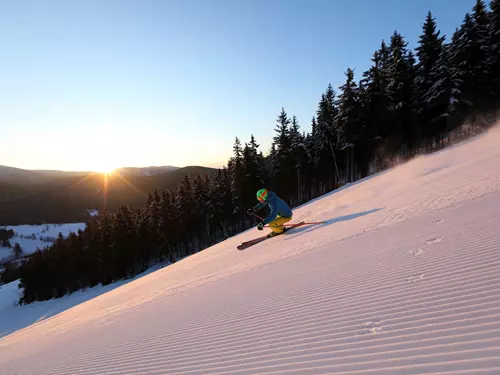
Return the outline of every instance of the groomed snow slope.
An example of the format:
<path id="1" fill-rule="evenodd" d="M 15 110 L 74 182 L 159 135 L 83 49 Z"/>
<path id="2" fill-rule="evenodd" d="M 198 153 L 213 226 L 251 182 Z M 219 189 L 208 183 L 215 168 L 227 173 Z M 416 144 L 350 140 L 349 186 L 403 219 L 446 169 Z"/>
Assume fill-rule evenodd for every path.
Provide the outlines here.
<path id="1" fill-rule="evenodd" d="M 500 132 L 496 129 L 485 136 L 431 156 L 426 156 L 315 201 L 296 210 L 295 220 L 328 220 L 328 225 L 298 229 L 243 251 L 236 250 L 236 245 L 261 233 L 252 230 L 34 325 L 0 339 L 0 368 L 2 374 L 80 374 L 385 374 L 500 374 Z"/>

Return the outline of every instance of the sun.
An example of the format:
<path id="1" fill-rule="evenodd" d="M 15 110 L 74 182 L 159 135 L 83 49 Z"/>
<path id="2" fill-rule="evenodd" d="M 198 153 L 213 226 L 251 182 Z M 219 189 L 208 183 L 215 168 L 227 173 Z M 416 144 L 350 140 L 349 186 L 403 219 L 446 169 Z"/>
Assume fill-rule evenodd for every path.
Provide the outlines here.
<path id="1" fill-rule="evenodd" d="M 91 170 L 94 172 L 110 175 L 116 168 L 116 166 L 109 163 L 109 164 L 104 161 L 101 161 L 103 162 L 98 164 Z"/>
<path id="2" fill-rule="evenodd" d="M 117 168 L 111 167 L 102 167 L 101 169 L 100 167 L 98 171 L 97 169 L 97 172 L 102 173 L 108 175 L 113 173 L 113 171 Z"/>

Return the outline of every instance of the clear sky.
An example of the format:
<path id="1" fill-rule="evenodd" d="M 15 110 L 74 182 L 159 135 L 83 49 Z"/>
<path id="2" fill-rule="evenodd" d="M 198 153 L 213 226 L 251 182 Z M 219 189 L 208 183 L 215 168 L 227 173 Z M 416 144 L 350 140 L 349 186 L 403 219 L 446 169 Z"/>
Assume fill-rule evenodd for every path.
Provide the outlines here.
<path id="1" fill-rule="evenodd" d="M 290 115 L 295 114 L 304 130 L 308 130 L 319 99 L 329 82 L 336 88 L 344 82 L 344 72 L 349 67 L 355 69 L 357 79 L 370 65 L 370 58 L 383 39 L 389 40 L 395 29 L 401 33 L 414 48 L 428 10 L 432 11 L 442 32 L 449 37 L 473 5 L 475 0 L 244 0 L 134 0 L 16 1 L 0 0 L 0 164 L 31 169 L 102 170 L 120 166 L 191 165 L 222 166 L 230 155 L 235 135 L 246 141 L 253 132 L 266 154 L 269 148 L 277 116 L 282 106 Z"/>

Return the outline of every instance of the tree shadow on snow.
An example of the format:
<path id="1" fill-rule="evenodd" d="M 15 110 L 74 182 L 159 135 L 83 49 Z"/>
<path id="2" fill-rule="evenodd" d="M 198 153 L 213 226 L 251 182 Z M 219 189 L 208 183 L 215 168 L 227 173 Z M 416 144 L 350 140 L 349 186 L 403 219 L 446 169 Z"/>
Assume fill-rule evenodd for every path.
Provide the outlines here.
<path id="1" fill-rule="evenodd" d="M 370 210 L 356 213 L 355 213 L 334 218 L 325 220 L 323 224 L 312 225 L 308 225 L 296 228 L 291 229 L 290 232 L 285 233 L 286 237 L 285 240 L 290 240 L 296 237 L 305 233 L 311 232 L 320 228 L 331 225 L 337 223 L 351 220 L 374 213 L 383 209 L 384 208 L 378 208 Z"/>

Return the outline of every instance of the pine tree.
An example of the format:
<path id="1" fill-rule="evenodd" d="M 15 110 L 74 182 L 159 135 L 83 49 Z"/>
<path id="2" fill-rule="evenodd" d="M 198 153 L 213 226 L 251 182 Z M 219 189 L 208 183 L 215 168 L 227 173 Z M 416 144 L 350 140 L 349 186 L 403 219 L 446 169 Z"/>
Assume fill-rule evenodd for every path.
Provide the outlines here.
<path id="1" fill-rule="evenodd" d="M 423 26 L 423 33 L 419 39 L 419 44 L 416 50 L 419 61 L 417 67 L 417 75 L 416 80 L 419 103 L 418 114 L 419 112 L 419 122 L 423 137 L 429 140 L 438 133 L 440 129 L 435 129 L 435 124 L 436 112 L 441 109 L 439 105 L 431 101 L 433 99 L 440 100 L 434 95 L 429 95 L 429 91 L 434 85 L 436 81 L 436 65 L 439 59 L 443 57 L 442 53 L 445 37 L 441 36 L 430 10 Z"/>
<path id="2" fill-rule="evenodd" d="M 308 150 L 305 139 L 305 135 L 301 134 L 298 119 L 294 115 L 291 122 L 290 133 L 291 146 L 290 153 L 292 171 L 291 176 L 297 175 L 296 176 L 295 184 L 293 189 L 291 189 L 292 195 L 290 202 L 292 205 L 299 204 L 305 201 L 307 189 L 306 188 L 306 179 L 308 175 L 306 170 L 309 166 L 309 159 L 310 161 Z"/>
<path id="3" fill-rule="evenodd" d="M 226 168 L 219 169 L 213 181 L 210 193 L 210 201 L 214 216 L 214 227 L 218 227 L 223 238 L 227 238 L 232 232 L 231 220 L 233 217 L 233 200 L 231 188 L 231 182 Z"/>
<path id="4" fill-rule="evenodd" d="M 276 134 L 273 139 L 273 141 L 277 153 L 286 152 L 290 145 L 290 133 L 289 126 L 291 122 L 284 108 L 282 108 L 280 113 L 277 119 L 277 126 L 275 129 Z"/>
<path id="5" fill-rule="evenodd" d="M 379 60 L 378 67 L 380 74 L 379 78 L 381 87 L 386 92 L 388 89 L 391 73 L 390 68 L 391 70 L 391 51 L 390 47 L 386 44 L 385 40 L 382 40 L 380 48 L 377 52 L 378 60 Z"/>
<path id="6" fill-rule="evenodd" d="M 344 150 L 344 158 L 346 162 L 346 169 L 347 181 L 350 182 L 355 179 L 355 159 L 354 157 L 355 149 L 358 145 L 362 134 L 360 107 L 359 91 L 356 83 L 354 80 L 354 71 L 349 68 L 345 73 L 347 78 L 345 84 L 340 86 L 341 94 L 337 102 L 339 110 L 336 120 L 337 128 L 341 145 L 341 150 Z"/>
<path id="7" fill-rule="evenodd" d="M 163 241 L 162 251 L 163 256 L 167 257 L 172 264 L 176 261 L 176 256 L 175 247 L 181 242 L 180 233 L 180 225 L 177 216 L 177 211 L 175 206 L 176 200 L 172 192 L 167 190 L 163 192 L 160 205 L 160 213 L 161 217 L 159 229 L 159 234 Z"/>
<path id="8" fill-rule="evenodd" d="M 316 134 L 317 132 L 317 123 L 316 118 L 314 115 L 311 120 L 311 132 L 305 136 L 304 142 L 305 144 L 307 155 L 307 161 L 306 165 L 304 169 L 306 173 L 303 173 L 304 177 L 305 184 L 304 191 L 304 199 L 306 200 L 318 196 L 317 192 L 318 186 L 316 179 L 317 168 L 317 164 L 315 156 L 315 141 L 317 138 Z"/>
<path id="9" fill-rule="evenodd" d="M 255 193 L 266 185 L 265 181 L 266 177 L 265 166 L 262 154 L 258 151 L 259 145 L 252 134 L 249 143 L 245 145 L 243 153 L 243 166 L 245 179 L 244 188 L 244 195 L 243 200 L 245 208 L 253 206 L 255 203 Z"/>
<path id="10" fill-rule="evenodd" d="M 97 259 L 99 263 L 100 271 L 99 278 L 103 285 L 107 285 L 116 280 L 115 276 L 111 270 L 113 266 L 114 259 L 114 255 L 112 251 L 111 252 L 113 240 L 112 233 L 113 228 L 112 225 L 112 218 L 110 214 L 105 214 L 102 219 L 99 223 L 100 227 L 99 230 L 99 239 L 97 253 Z"/>
<path id="11" fill-rule="evenodd" d="M 292 163 L 290 128 L 289 128 L 291 121 L 283 107 L 277 118 L 277 126 L 275 129 L 276 134 L 273 139 L 274 150 L 275 150 L 272 160 L 272 168 L 274 179 L 273 190 L 286 199 L 289 200 L 292 194 L 293 190 L 291 183 Z"/>
<path id="12" fill-rule="evenodd" d="M 427 132 L 426 133 L 428 140 L 432 140 L 437 143 L 442 142 L 442 138 L 445 132 L 452 130 L 454 117 L 460 110 L 460 81 L 456 77 L 456 72 L 454 68 L 450 63 L 448 57 L 449 53 L 447 47 L 443 47 L 439 58 L 433 66 L 429 74 L 430 79 L 434 82 L 422 98 L 422 101 L 426 103 Z"/>
<path id="13" fill-rule="evenodd" d="M 359 94 L 356 82 L 354 80 L 354 71 L 349 68 L 346 72 L 346 83 L 340 87 L 341 93 L 337 101 L 338 112 L 336 120 L 340 143 L 342 148 L 354 146 L 361 134 L 361 129 L 359 125 Z"/>
<path id="14" fill-rule="evenodd" d="M 263 153 L 259 149 L 260 145 L 256 141 L 254 135 L 252 134 L 250 139 L 249 146 L 254 156 L 256 171 L 256 175 L 260 181 L 261 185 L 266 185 L 268 177 L 267 178 L 268 173 L 266 169 Z"/>
<path id="15" fill-rule="evenodd" d="M 82 234 L 82 240 L 85 244 L 85 248 L 84 257 L 82 262 L 87 266 L 87 270 L 86 274 L 88 281 L 88 286 L 92 287 L 98 284 L 101 280 L 101 264 L 98 256 L 99 250 L 100 235 L 101 229 L 100 221 L 95 221 L 93 220 L 88 222 Z"/>
<path id="16" fill-rule="evenodd" d="M 338 109 L 335 105 L 335 92 L 330 84 L 325 92 L 322 96 L 318 106 L 316 121 L 316 130 L 313 136 L 313 149 L 317 180 L 320 184 L 319 193 L 323 193 L 333 188 L 338 183 L 339 173 L 337 164 L 335 154 L 340 144 L 339 136 L 336 127 L 335 120 L 338 114 Z"/>
<path id="17" fill-rule="evenodd" d="M 463 115 L 471 113 L 474 121 L 475 111 L 482 111 L 486 109 L 491 105 L 490 98 L 491 85 L 489 81 L 488 72 L 488 43 L 486 35 L 487 29 L 485 22 L 487 17 L 483 2 L 478 0 L 473 10 L 473 15 L 467 13 L 460 28 L 454 33 L 451 48 L 450 60 L 457 70 L 457 78 L 461 80 L 460 90 L 462 94 L 461 101 Z"/>
<path id="18" fill-rule="evenodd" d="M 114 221 L 114 227 L 112 232 L 113 242 L 111 248 L 121 256 L 118 259 L 115 273 L 117 277 L 128 277 L 135 274 L 135 268 L 134 266 L 138 261 L 137 257 L 138 253 L 134 247 L 135 227 L 129 210 L 127 206 L 122 206 L 119 210 Z"/>
<path id="19" fill-rule="evenodd" d="M 390 117 L 389 106 L 390 100 L 387 90 L 387 82 L 381 55 L 382 51 L 376 51 L 372 58 L 372 65 L 370 69 L 363 73 L 363 78 L 360 82 L 360 95 L 361 117 L 360 121 L 363 127 L 362 149 L 363 153 L 359 156 L 363 159 L 360 163 L 361 168 L 360 172 L 362 176 L 368 175 L 369 163 L 376 157 L 376 150 L 382 148 L 385 140 L 389 137 L 390 127 Z"/>
<path id="20" fill-rule="evenodd" d="M 317 125 L 316 118 L 317 117 L 313 116 L 311 122 L 311 134 L 313 135 L 315 134 L 317 130 Z"/>
<path id="21" fill-rule="evenodd" d="M 445 38 L 444 36 L 440 36 L 440 32 L 437 28 L 435 20 L 430 11 L 429 11 L 423 26 L 423 33 L 419 38 L 418 46 L 416 49 L 416 53 L 419 60 L 417 67 L 418 72 L 417 79 L 421 88 L 426 91 L 432 82 L 430 78 L 430 74 L 432 69 L 439 58 L 442 50 Z"/>
<path id="22" fill-rule="evenodd" d="M 490 15 L 483 0 L 476 0 L 476 4 L 474 5 L 472 15 L 478 47 L 477 48 L 477 62 L 480 66 L 476 66 L 475 72 L 477 75 L 478 91 L 478 95 L 482 104 L 478 106 L 481 110 L 486 110 L 490 108 L 492 104 L 492 99 L 497 100 L 492 98 L 493 86 L 490 80 L 490 74 L 489 57 L 491 53 L 491 43 L 489 29 Z"/>
<path id="23" fill-rule="evenodd" d="M 415 96 L 416 92 L 414 82 L 415 80 L 413 63 L 414 59 L 407 49 L 407 43 L 399 33 L 395 32 L 391 38 L 390 51 L 390 56 L 388 93 L 390 100 L 391 123 L 389 148 L 394 152 L 401 148 L 401 144 L 406 149 L 406 153 L 411 154 L 415 149 L 417 141 L 415 111 Z"/>
<path id="24" fill-rule="evenodd" d="M 490 52 L 488 60 L 488 71 L 492 81 L 492 89 L 494 97 L 500 95 L 500 0 L 492 0 L 490 4 L 490 20 L 488 29 L 489 35 L 488 37 L 490 46 Z"/>
<path id="25" fill-rule="evenodd" d="M 148 241 L 147 246 L 150 254 L 152 258 L 158 260 L 160 256 L 160 251 L 162 243 L 162 239 L 160 237 L 159 229 L 162 223 L 161 222 L 162 218 L 160 212 L 161 199 L 159 192 L 156 188 L 151 196 L 151 193 L 147 203 L 145 212 L 147 224 Z"/>
<path id="26" fill-rule="evenodd" d="M 335 101 L 336 94 L 331 85 L 330 84 L 320 100 L 319 107 L 317 113 L 317 118 L 316 133 L 318 137 L 317 142 L 317 149 L 328 148 L 332 147 L 337 148 L 341 142 L 337 130 L 335 120 L 339 111 Z"/>
<path id="27" fill-rule="evenodd" d="M 193 228 L 195 228 L 195 203 L 193 197 L 193 192 L 190 178 L 186 175 L 180 184 L 177 193 L 177 198 L 176 207 L 179 213 L 180 225 L 181 223 L 180 230 L 182 234 L 182 238 L 184 243 L 184 251 L 179 255 L 184 256 L 190 254 L 190 247 L 193 237 Z"/>
<path id="28" fill-rule="evenodd" d="M 199 242 L 199 248 L 200 248 L 209 241 L 210 234 L 209 229 L 209 214 L 210 214 L 208 205 L 209 197 L 209 190 L 210 184 L 207 185 L 206 180 L 204 179 L 198 174 L 194 181 L 193 188 L 193 196 L 195 204 L 194 221 L 195 222 L 193 230 L 197 235 Z"/>
<path id="29" fill-rule="evenodd" d="M 244 191 L 244 177 L 243 154 L 243 150 L 240 139 L 236 136 L 233 148 L 233 157 L 229 160 L 228 165 L 231 181 L 231 189 L 233 201 L 233 215 L 235 215 L 240 225 L 242 225 L 244 218 L 244 203 L 243 199 Z"/>

